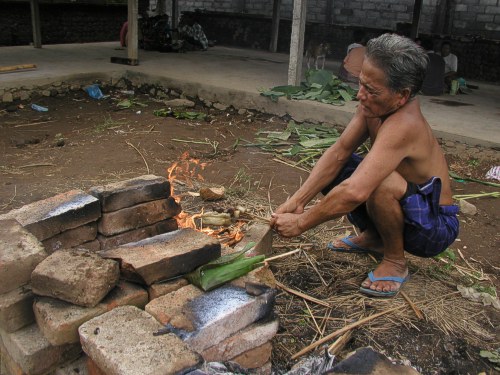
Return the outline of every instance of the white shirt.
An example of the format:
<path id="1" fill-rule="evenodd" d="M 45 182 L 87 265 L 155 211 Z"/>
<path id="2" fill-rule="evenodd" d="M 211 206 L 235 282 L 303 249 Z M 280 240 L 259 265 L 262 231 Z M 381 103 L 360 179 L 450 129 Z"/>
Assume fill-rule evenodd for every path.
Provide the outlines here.
<path id="1" fill-rule="evenodd" d="M 443 58 L 445 62 L 445 74 L 449 72 L 457 72 L 458 61 L 457 56 L 451 53 L 448 56 L 444 57 Z"/>

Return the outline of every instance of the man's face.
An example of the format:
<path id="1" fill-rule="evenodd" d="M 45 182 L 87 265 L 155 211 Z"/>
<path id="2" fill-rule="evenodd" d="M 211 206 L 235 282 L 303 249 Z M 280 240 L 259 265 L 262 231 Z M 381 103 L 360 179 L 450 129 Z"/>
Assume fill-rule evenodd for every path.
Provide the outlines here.
<path id="1" fill-rule="evenodd" d="M 403 105 L 401 101 L 403 97 L 401 94 L 392 92 L 387 86 L 385 75 L 383 71 L 371 63 L 369 59 L 365 58 L 362 67 L 359 78 L 360 86 L 357 97 L 362 107 L 363 114 L 367 117 L 381 117 L 389 114 L 395 111 Z"/>
<path id="2" fill-rule="evenodd" d="M 441 55 L 444 57 L 448 56 L 450 54 L 451 50 L 450 45 L 446 44 L 444 44 L 441 48 Z"/>

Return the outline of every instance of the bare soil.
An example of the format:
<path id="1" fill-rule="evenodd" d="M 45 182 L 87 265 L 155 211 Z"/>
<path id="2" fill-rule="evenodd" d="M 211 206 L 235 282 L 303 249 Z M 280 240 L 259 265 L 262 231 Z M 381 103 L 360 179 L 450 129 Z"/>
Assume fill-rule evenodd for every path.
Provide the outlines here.
<path id="1" fill-rule="evenodd" d="M 49 112 L 36 112 L 30 108 L 30 103 L 18 103 L 0 108 L 0 213 L 73 189 L 82 189 L 148 174 L 168 176 L 167 169 L 185 153 L 207 165 L 195 171 L 209 184 L 223 185 L 235 196 L 263 201 L 267 209 L 277 206 L 293 193 L 307 176 L 306 172 L 277 162 L 274 155 L 253 147 L 244 147 L 245 140 L 253 141 L 258 131 L 284 130 L 288 120 L 263 114 L 246 112 L 240 115 L 234 108 L 221 111 L 204 107 L 199 102 L 193 110 L 211 115 L 207 121 L 158 117 L 153 114 L 154 109 L 166 108 L 164 104 L 145 94 L 138 94 L 133 99 L 148 106 L 135 105 L 131 108 L 120 110 L 115 104 L 127 95 L 112 91 L 110 98 L 98 101 L 90 98 L 83 90 L 63 96 L 37 98 L 34 102 L 48 108 Z M 492 333 L 495 339 L 481 344 L 460 336 L 446 335 L 434 326 L 423 322 L 399 326 L 396 321 L 389 333 L 362 330 L 356 331 L 342 353 L 363 345 L 372 345 L 394 359 L 407 359 L 424 374 L 459 374 L 494 373 L 493 366 L 479 356 L 479 350 L 499 348 L 498 311 L 475 304 L 478 313 L 484 310 L 484 329 Z M 475 216 L 460 215 L 461 229 L 459 239 L 451 248 L 461 251 L 465 259 L 486 274 L 489 280 L 476 282 L 487 287 L 499 287 L 500 246 L 499 227 L 500 200 L 493 198 L 469 199 L 479 210 Z M 498 151 L 450 142 L 441 142 L 452 170 L 462 176 L 485 180 L 486 171 L 500 162 Z M 277 373 L 284 373 L 294 362 L 289 359 L 292 354 L 314 341 L 315 334 L 311 327 L 301 327 L 287 317 L 283 317 L 273 353 L 273 367 Z M 273 266 L 280 282 L 313 294 L 315 288 L 309 289 L 307 284 L 320 282 L 298 268 L 293 272 L 280 273 L 278 264 Z M 455 194 L 464 194 L 499 191 L 499 188 L 472 182 L 453 181 Z M 306 306 L 282 293 L 278 296 L 277 313 L 295 311 L 302 314 Z M 284 241 L 275 236 L 275 254 L 296 248 L 297 241 Z M 445 273 L 440 262 L 425 259 L 426 272 Z M 457 279 L 448 274 L 444 284 L 452 293 Z M 310 248 L 317 260 L 325 252 L 316 245 Z M 357 294 L 357 284 L 338 292 Z M 458 256 L 453 262 L 465 264 Z M 419 288 L 424 289 L 428 287 L 424 282 Z M 334 329 L 327 326 L 326 333 Z"/>

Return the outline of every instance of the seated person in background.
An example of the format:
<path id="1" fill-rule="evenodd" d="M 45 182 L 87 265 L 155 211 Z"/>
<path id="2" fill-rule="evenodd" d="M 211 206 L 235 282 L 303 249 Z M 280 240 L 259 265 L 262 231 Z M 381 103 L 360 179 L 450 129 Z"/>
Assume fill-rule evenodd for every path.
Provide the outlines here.
<path id="1" fill-rule="evenodd" d="M 457 78 L 457 73 L 458 61 L 457 56 L 451 53 L 451 45 L 449 41 L 444 41 L 441 45 L 441 50 L 440 54 L 445 62 L 445 74 L 444 81 L 447 86 L 448 90 L 451 88 L 451 82 Z"/>
<path id="2" fill-rule="evenodd" d="M 192 15 L 184 14 L 181 19 L 179 25 L 178 31 L 181 39 L 197 48 L 201 48 L 201 50 L 206 51 L 209 45 L 209 42 L 201 26 Z"/>
<path id="3" fill-rule="evenodd" d="M 434 43 L 430 40 L 422 40 L 422 47 L 426 50 L 429 61 L 427 67 L 424 80 L 422 85 L 421 92 L 425 95 L 436 96 L 441 95 L 444 91 L 445 63 L 444 59 L 438 52 L 438 44 Z"/>
<path id="4" fill-rule="evenodd" d="M 339 70 L 339 77 L 343 82 L 359 83 L 359 76 L 363 62 L 366 49 L 364 45 L 366 44 L 366 37 L 365 33 L 360 30 L 356 30 L 354 34 L 355 42 L 349 45 L 347 51 L 347 55 L 344 60 Z"/>

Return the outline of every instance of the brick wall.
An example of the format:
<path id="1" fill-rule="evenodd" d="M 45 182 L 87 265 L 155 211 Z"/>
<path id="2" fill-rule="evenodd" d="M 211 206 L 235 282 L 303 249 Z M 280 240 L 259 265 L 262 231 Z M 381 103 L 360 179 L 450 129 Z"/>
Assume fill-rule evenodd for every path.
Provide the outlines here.
<path id="1" fill-rule="evenodd" d="M 119 6 L 60 4 L 49 4 L 39 3 L 40 12 L 42 39 L 42 44 L 73 43 L 119 40 L 120 27 L 127 18 L 127 6 Z M 32 32 L 30 8 L 29 2 L 0 2 L 0 45 L 26 45 L 32 42 Z"/>
<path id="2" fill-rule="evenodd" d="M 352 41 L 354 29 L 363 28 L 370 38 L 386 30 L 396 30 L 409 25 L 414 0 L 372 0 L 368 1 L 332 0 L 309 0 L 305 42 L 313 39 L 327 41 L 332 45 L 332 58 L 343 58 L 346 46 Z M 500 69 L 498 65 L 500 58 L 500 0 L 446 0 L 455 2 L 448 16 L 455 22 L 448 22 L 451 33 L 452 50 L 459 58 L 459 73 L 466 78 L 500 82 Z M 206 11 L 200 21 L 210 39 L 217 40 L 218 44 L 267 50 L 270 44 L 272 0 L 179 0 L 179 12 L 197 9 L 210 9 L 211 13 Z M 126 6 L 105 6 L 73 4 L 41 4 L 42 44 L 118 40 L 119 30 L 127 15 Z M 0 1 L 2 10 L 0 14 L 0 45 L 26 45 L 32 41 L 29 3 L 5 2 Z M 291 32 L 291 23 L 293 0 L 282 0 L 280 29 L 278 47 L 279 52 L 288 52 Z M 445 0 L 425 0 L 421 15 L 421 33 L 430 35 L 435 25 L 440 2 Z M 483 39 L 487 32 L 498 37 Z M 171 0 L 167 0 L 165 9 L 171 10 Z"/>
<path id="3" fill-rule="evenodd" d="M 311 22 L 330 23 L 344 25 L 393 30 L 397 30 L 397 24 L 411 22 L 413 10 L 414 0 L 308 0 L 307 20 Z M 449 11 L 445 17 L 448 27 L 444 33 L 461 36 L 469 34 L 480 36 L 487 39 L 500 40 L 500 0 L 447 0 L 451 3 Z M 269 16 L 272 15 L 273 0 L 179 0 L 179 11 L 192 11 L 196 9 L 220 12 L 230 12 Z M 444 0 L 424 0 L 421 12 L 420 25 L 420 31 L 429 34 L 435 33 L 439 6 Z M 293 10 L 293 0 L 282 0 L 280 12 L 281 17 L 285 19 L 291 19 Z M 167 9 L 170 9 L 171 0 L 167 0 Z"/>

